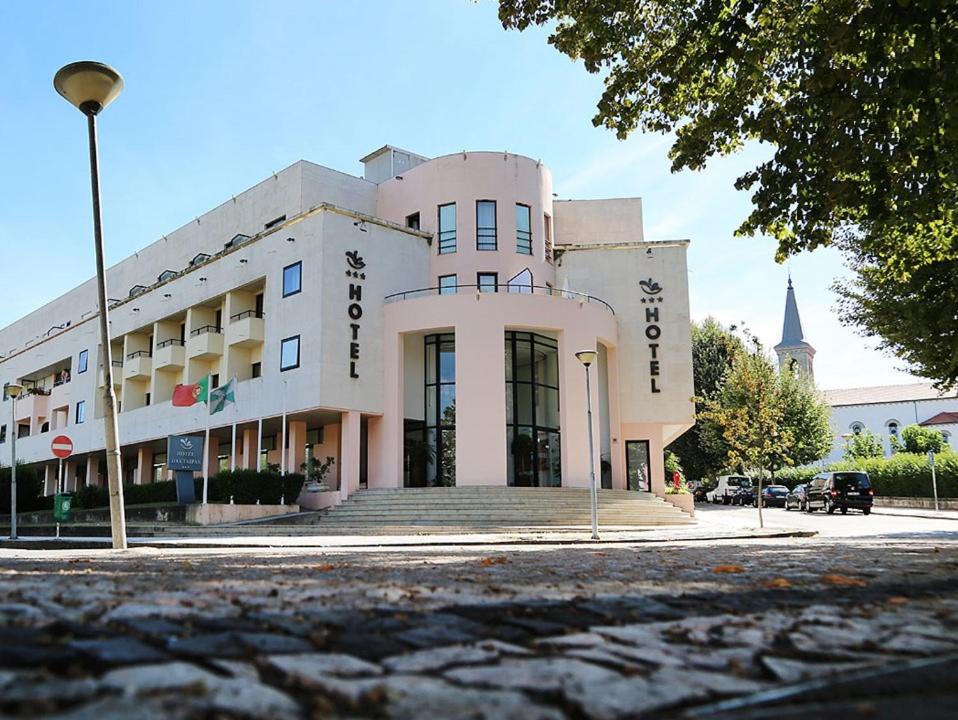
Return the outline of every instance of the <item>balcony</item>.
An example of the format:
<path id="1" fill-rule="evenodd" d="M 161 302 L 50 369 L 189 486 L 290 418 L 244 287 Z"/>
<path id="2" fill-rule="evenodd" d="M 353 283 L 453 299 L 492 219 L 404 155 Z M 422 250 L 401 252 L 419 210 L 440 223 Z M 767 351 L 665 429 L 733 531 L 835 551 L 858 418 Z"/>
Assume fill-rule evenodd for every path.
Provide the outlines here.
<path id="1" fill-rule="evenodd" d="M 47 417 L 49 407 L 50 391 L 40 388 L 27 390 L 16 402 L 16 414 L 19 421 L 24 420 L 28 421 L 32 425 L 34 419 L 38 417 Z"/>
<path id="2" fill-rule="evenodd" d="M 152 373 L 152 357 L 150 351 L 146 350 L 140 350 L 128 354 L 124 365 L 123 374 L 124 379 L 131 380 L 145 380 L 150 378 Z"/>
<path id="3" fill-rule="evenodd" d="M 495 295 L 549 296 L 558 299 L 573 301 L 581 305 L 589 304 L 605 308 L 610 314 L 615 315 L 615 311 L 610 304 L 594 296 L 571 290 L 526 284 L 511 283 L 496 283 L 491 282 L 482 284 L 448 285 L 437 287 L 415 289 L 391 294 L 384 298 L 384 303 L 392 303 L 411 299 L 442 295 L 474 295 L 477 299 L 482 295 L 490 294 Z"/>
<path id="4" fill-rule="evenodd" d="M 185 366 L 185 349 L 183 341 L 176 339 L 168 339 L 157 344 L 153 357 L 153 367 L 157 370 L 179 370 Z"/>
<path id="5" fill-rule="evenodd" d="M 263 314 L 250 310 L 231 316 L 227 334 L 228 345 L 238 347 L 251 347 L 263 343 L 265 334 Z"/>
<path id="6" fill-rule="evenodd" d="M 224 341 L 221 326 L 207 325 L 191 331 L 186 350 L 187 357 L 191 359 L 205 359 L 217 357 L 223 355 Z"/>
<path id="7" fill-rule="evenodd" d="M 120 388 L 122 377 L 122 370 L 124 365 L 122 360 L 113 360 L 111 365 L 112 371 L 113 383 L 115 388 Z M 105 387 L 105 382 L 104 373 L 101 367 L 98 372 L 98 387 Z"/>

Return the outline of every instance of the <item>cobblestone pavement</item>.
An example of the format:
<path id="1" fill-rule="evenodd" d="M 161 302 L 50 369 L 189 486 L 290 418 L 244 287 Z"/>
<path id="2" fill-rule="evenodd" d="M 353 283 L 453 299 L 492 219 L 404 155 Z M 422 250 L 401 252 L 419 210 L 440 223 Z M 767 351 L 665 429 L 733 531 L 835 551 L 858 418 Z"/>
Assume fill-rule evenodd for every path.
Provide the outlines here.
<path id="1" fill-rule="evenodd" d="M 0 717 L 117 718 L 509 718 L 743 717 L 953 717 L 958 697 L 958 535 L 930 540 L 801 539 L 680 545 L 417 548 L 374 551 L 137 549 L 120 555 L 101 551 L 0 551 Z"/>

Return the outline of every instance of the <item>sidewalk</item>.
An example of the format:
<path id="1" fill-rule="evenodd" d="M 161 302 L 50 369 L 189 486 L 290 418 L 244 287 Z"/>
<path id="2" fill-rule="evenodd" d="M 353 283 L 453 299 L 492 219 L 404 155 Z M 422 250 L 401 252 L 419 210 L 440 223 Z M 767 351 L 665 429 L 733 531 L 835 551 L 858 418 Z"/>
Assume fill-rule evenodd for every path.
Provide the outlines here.
<path id="1" fill-rule="evenodd" d="M 886 515 L 904 517 L 910 517 L 941 520 L 953 520 L 958 521 L 958 510 L 941 510 L 936 512 L 935 509 L 925 508 L 892 507 L 875 505 L 872 509 L 872 513 L 878 515 Z"/>
<path id="2" fill-rule="evenodd" d="M 790 528 L 693 528 L 681 527 L 645 530 L 603 530 L 600 526 L 600 541 L 591 540 L 589 530 L 545 530 L 478 533 L 369 535 L 219 536 L 211 537 L 129 537 L 129 547 L 200 548 L 284 547 L 337 549 L 344 548 L 425 547 L 511 545 L 594 545 L 692 542 L 737 539 L 759 539 L 815 536 L 817 532 Z M 111 541 L 109 537 L 81 537 L 57 538 L 37 536 L 20 538 L 16 541 L 0 540 L 0 550 L 25 549 L 30 550 L 109 549 Z"/>

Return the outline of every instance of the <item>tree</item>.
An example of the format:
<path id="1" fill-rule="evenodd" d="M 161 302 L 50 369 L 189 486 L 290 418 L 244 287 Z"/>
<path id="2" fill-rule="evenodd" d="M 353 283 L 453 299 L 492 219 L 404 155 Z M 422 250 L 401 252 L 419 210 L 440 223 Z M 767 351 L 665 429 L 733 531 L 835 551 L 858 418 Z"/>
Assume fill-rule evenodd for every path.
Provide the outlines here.
<path id="1" fill-rule="evenodd" d="M 743 343 L 734 333 L 734 328 L 726 328 L 713 318 L 708 317 L 701 324 L 693 323 L 691 328 L 694 389 L 697 415 L 704 407 L 704 403 L 713 398 L 720 391 L 726 375 L 731 367 L 733 357 L 743 350 Z M 697 424 L 668 446 L 677 456 L 687 478 L 698 480 L 716 476 L 725 467 L 727 460 L 727 449 L 721 435 L 706 419 L 699 417 Z"/>
<path id="2" fill-rule="evenodd" d="M 720 390 L 714 398 L 706 401 L 701 417 L 712 424 L 725 442 L 727 466 L 759 471 L 758 499 L 761 495 L 763 471 L 770 471 L 772 475 L 781 468 L 811 463 L 827 454 L 831 446 L 830 409 L 824 399 L 807 377 L 795 371 L 777 372 L 759 343 L 753 341 L 753 347 L 737 354 Z M 763 525 L 761 502 L 757 501 L 760 525 Z"/>
<path id="3" fill-rule="evenodd" d="M 592 123 L 611 129 L 622 139 L 635 130 L 675 134 L 670 153 L 673 171 L 702 169 L 711 157 L 733 153 L 751 141 L 770 148 L 771 158 L 736 179 L 735 188 L 752 192 L 753 209 L 736 231 L 739 235 L 769 234 L 778 240 L 778 262 L 797 252 L 837 243 L 846 253 L 857 279 L 841 289 L 845 320 L 882 339 L 886 347 L 900 353 L 919 373 L 948 386 L 958 383 L 958 225 L 954 203 L 958 188 L 958 4 L 939 0 L 728 0 L 500 0 L 500 20 L 507 29 L 554 23 L 549 42 L 592 72 L 605 74 L 605 87 Z M 920 313 L 922 301 L 935 307 Z"/>
<path id="4" fill-rule="evenodd" d="M 854 434 L 848 441 L 843 455 L 846 460 L 858 460 L 877 457 L 882 457 L 884 453 L 881 437 L 871 433 L 871 431 L 867 429 L 859 433 Z"/>
<path id="5" fill-rule="evenodd" d="M 926 453 L 930 451 L 939 454 L 946 445 L 944 438 L 941 432 L 932 428 L 927 428 L 913 424 L 904 428 L 901 433 L 902 447 L 905 452 L 914 453 Z"/>

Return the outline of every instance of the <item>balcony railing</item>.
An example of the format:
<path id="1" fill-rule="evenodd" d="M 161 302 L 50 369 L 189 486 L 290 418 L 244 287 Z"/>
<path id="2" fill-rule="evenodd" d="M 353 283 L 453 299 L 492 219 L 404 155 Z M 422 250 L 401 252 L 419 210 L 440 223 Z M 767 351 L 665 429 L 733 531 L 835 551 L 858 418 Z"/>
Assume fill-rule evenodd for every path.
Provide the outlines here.
<path id="1" fill-rule="evenodd" d="M 263 318 L 265 314 L 261 311 L 253 310 L 248 310 L 230 316 L 231 322 L 237 322 L 246 318 Z"/>
<path id="2" fill-rule="evenodd" d="M 169 339 L 157 343 L 156 348 L 159 349 L 172 346 L 184 346 L 184 342 L 179 339 Z"/>
<path id="3" fill-rule="evenodd" d="M 117 367 L 122 368 L 124 363 L 122 359 L 118 360 L 112 360 L 111 362 L 111 366 L 113 367 Z"/>
<path id="4" fill-rule="evenodd" d="M 222 327 L 214 325 L 206 325 L 191 331 L 190 336 L 193 337 L 197 337 L 204 334 L 222 334 Z"/>
<path id="5" fill-rule="evenodd" d="M 498 285 L 461 284 L 439 287 L 423 288 L 394 293 L 385 297 L 383 301 L 387 303 L 433 295 L 452 295 L 464 292 L 546 295 L 559 298 L 578 300 L 582 302 L 594 303 L 605 306 L 614 316 L 615 312 L 610 304 L 599 298 L 580 292 L 536 285 L 499 283 Z"/>
<path id="6" fill-rule="evenodd" d="M 140 357 L 152 357 L 152 352 L 148 350 L 140 350 L 128 354 L 126 357 L 131 360 Z"/>

